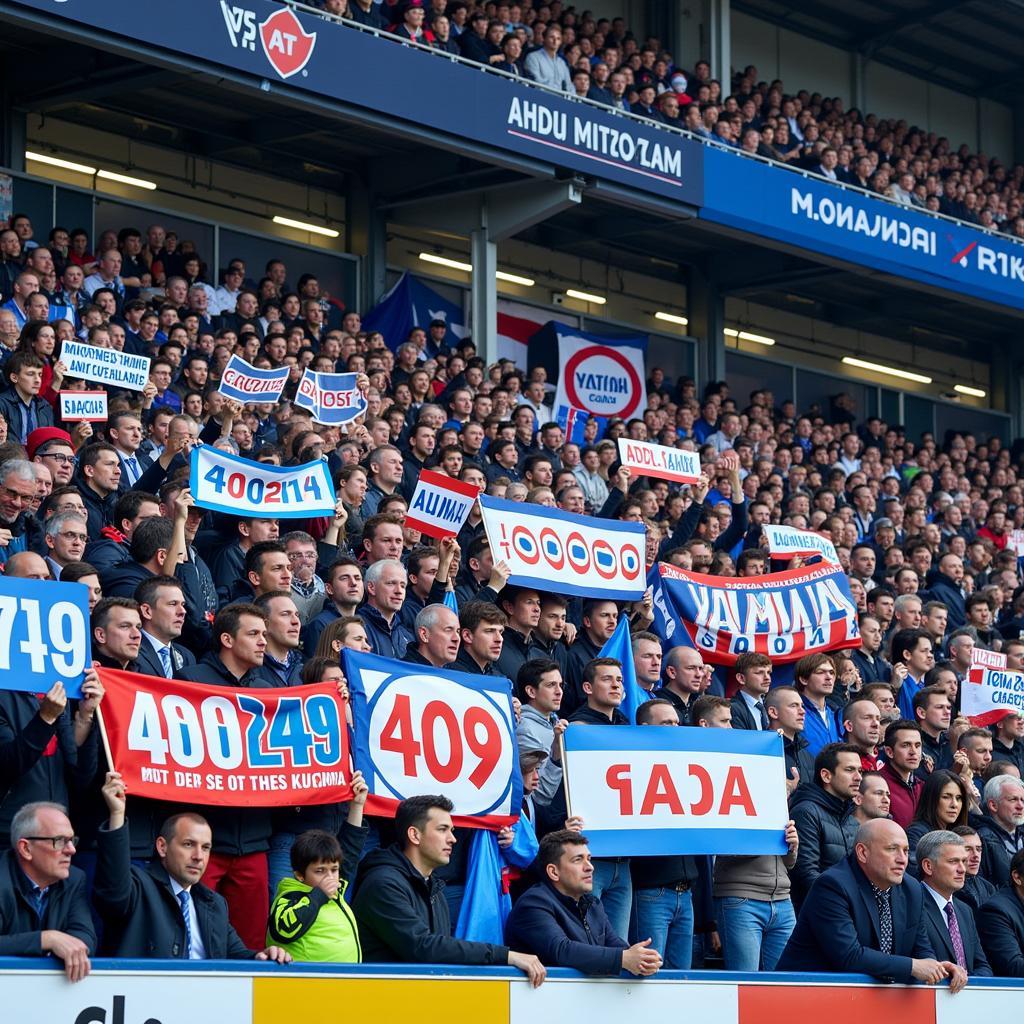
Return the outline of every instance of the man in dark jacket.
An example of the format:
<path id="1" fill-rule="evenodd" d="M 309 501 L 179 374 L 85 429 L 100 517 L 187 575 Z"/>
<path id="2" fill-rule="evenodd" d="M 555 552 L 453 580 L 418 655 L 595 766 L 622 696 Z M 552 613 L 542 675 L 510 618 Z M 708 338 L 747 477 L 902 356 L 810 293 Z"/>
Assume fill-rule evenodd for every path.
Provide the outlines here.
<path id="1" fill-rule="evenodd" d="M 618 623 L 618 608 L 614 601 L 589 599 L 582 604 L 582 626 L 569 650 L 562 709 L 563 715 L 569 715 L 588 700 L 583 690 L 584 667 L 599 655 L 600 650 L 613 634 Z"/>
<path id="2" fill-rule="evenodd" d="M 0 956 L 53 956 L 62 961 L 69 981 L 82 980 L 90 970 L 89 956 L 95 951 L 96 937 L 89 906 L 85 873 L 70 864 L 76 850 L 74 834 L 64 808 L 57 804 L 39 802 L 27 804 L 18 811 L 12 822 L 12 848 L 0 856 Z"/>
<path id="3" fill-rule="evenodd" d="M 793 903 L 799 907 L 816 879 L 824 871 L 852 853 L 858 824 L 853 815 L 853 797 L 858 792 L 862 774 L 859 751 L 851 744 L 827 744 L 815 758 L 813 784 L 798 788 L 791 804 L 792 817 L 796 825 L 799 838 L 797 862 L 791 873 Z"/>
<path id="4" fill-rule="evenodd" d="M 1009 886 L 998 892 L 976 912 L 976 920 L 983 947 L 996 977 L 1024 977 L 1024 851 L 1018 851 L 1011 860 L 1009 873 L 1010 877 Z"/>
<path id="5" fill-rule="evenodd" d="M 394 820 L 399 842 L 385 850 L 373 851 L 362 863 L 353 898 L 353 909 L 358 920 L 364 960 L 368 962 L 435 963 L 473 965 L 510 965 L 524 971 L 535 988 L 543 982 L 547 971 L 535 955 L 517 952 L 502 946 L 453 938 L 448 906 L 443 894 L 443 885 L 434 876 L 435 870 L 449 863 L 455 841 L 451 813 L 454 804 L 443 796 L 416 796 L 400 802 Z"/>
<path id="6" fill-rule="evenodd" d="M 246 947 L 228 920 L 228 907 L 223 897 L 200 883 L 209 862 L 212 838 L 209 824 L 194 811 L 176 815 L 165 821 L 155 844 L 157 860 L 145 868 L 131 864 L 129 830 L 125 826 L 125 789 L 119 773 L 108 772 L 102 792 L 110 817 L 99 832 L 97 868 L 93 891 L 95 903 L 105 923 L 104 946 L 116 957 L 171 959 L 257 959 L 288 963 L 292 956 L 273 945 L 258 952 Z"/>
<path id="7" fill-rule="evenodd" d="M 928 942 L 922 920 L 924 894 L 920 883 L 905 874 L 909 858 L 906 835 L 901 827 L 889 820 L 875 819 L 859 827 L 854 853 L 822 874 L 814 883 L 778 965 L 780 971 L 816 972 L 821 971 L 868 974 L 880 980 L 908 984 L 914 981 L 935 984 L 949 977 L 951 994 L 961 990 L 967 981 L 966 971 L 954 962 L 938 962 Z"/>
<path id="8" fill-rule="evenodd" d="M 794 687 L 780 686 L 772 689 L 764 699 L 764 703 L 770 726 L 782 733 L 788 792 L 792 793 L 799 785 L 812 783 L 814 778 L 814 759 L 809 752 L 809 745 L 802 735 L 806 712 L 800 694 Z"/>
<path id="9" fill-rule="evenodd" d="M 592 896 L 594 871 L 586 838 L 578 832 L 565 829 L 549 833 L 541 841 L 538 862 L 546 877 L 523 894 L 515 904 L 506 923 L 505 936 L 508 943 L 535 953 L 544 965 L 573 968 L 589 975 L 614 975 L 623 970 L 640 977 L 652 976 L 662 967 L 662 959 L 648 938 L 630 946 L 613 930 L 600 901 Z"/>
<path id="10" fill-rule="evenodd" d="M 964 626 L 966 622 L 966 611 L 964 594 L 961 588 L 964 572 L 963 558 L 951 552 L 947 552 L 940 558 L 938 567 L 927 572 L 927 591 L 922 597 L 927 600 L 943 602 L 947 609 L 947 634 Z"/>
<path id="11" fill-rule="evenodd" d="M 207 874 L 207 885 L 224 896 L 230 910 L 232 922 L 242 939 L 253 949 L 261 944 L 269 911 L 269 885 L 267 855 L 272 828 L 271 809 L 258 807 L 209 807 L 206 814 L 215 836 Z M 197 664 L 175 673 L 177 678 L 189 681 L 242 688 L 269 688 L 270 684 L 259 676 L 267 645 L 265 616 L 260 608 L 251 604 L 239 603 L 220 610 L 212 626 L 218 653 L 208 653 Z"/>
<path id="12" fill-rule="evenodd" d="M 86 508 L 90 541 L 100 538 L 102 527 L 113 525 L 113 516 L 121 474 L 120 463 L 116 450 L 112 445 L 101 443 L 86 446 L 79 455 L 79 475 L 74 482 L 78 488 Z"/>
<path id="13" fill-rule="evenodd" d="M 1024 783 L 1012 775 L 999 775 L 992 778 L 986 783 L 984 791 L 984 813 L 980 818 L 972 820 L 982 841 L 982 853 L 981 874 L 997 888 L 1005 888 L 1011 884 L 1010 867 L 1012 858 L 1024 848 Z"/>
<path id="14" fill-rule="evenodd" d="M 401 623 L 399 615 L 404 601 L 407 585 L 407 575 L 404 566 L 396 559 L 382 559 L 373 563 L 368 569 L 365 576 L 367 602 L 358 612 L 366 627 L 367 636 L 374 654 L 398 660 L 404 655 L 406 647 L 414 641 L 412 635 Z"/>

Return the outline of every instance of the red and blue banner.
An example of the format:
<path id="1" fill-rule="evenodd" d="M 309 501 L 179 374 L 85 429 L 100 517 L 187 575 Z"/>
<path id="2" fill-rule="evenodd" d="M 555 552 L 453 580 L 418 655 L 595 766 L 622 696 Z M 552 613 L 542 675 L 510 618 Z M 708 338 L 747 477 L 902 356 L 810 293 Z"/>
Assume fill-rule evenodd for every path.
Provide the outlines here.
<path id="1" fill-rule="evenodd" d="M 278 368 L 268 369 L 254 367 L 236 354 L 232 355 L 222 374 L 218 389 L 220 393 L 231 399 L 244 403 L 277 403 L 289 378 L 291 367 L 286 365 Z"/>
<path id="2" fill-rule="evenodd" d="M 448 671 L 346 650 L 344 671 L 352 697 L 354 730 L 354 761 L 369 786 L 368 812 L 392 818 L 400 801 L 413 795 L 443 794 L 454 802 L 453 818 L 457 825 L 498 829 L 518 820 L 523 796 L 516 741 L 511 681 L 503 677 Z"/>
<path id="3" fill-rule="evenodd" d="M 775 663 L 792 663 L 811 653 L 858 647 L 860 643 L 856 604 L 842 569 L 838 565 L 820 564 L 751 578 L 719 577 L 690 572 L 659 562 L 657 568 L 661 585 L 655 601 L 655 624 L 674 647 L 683 644 L 697 648 L 706 662 L 718 666 L 732 666 L 741 653 L 765 653 Z M 671 620 L 672 630 L 667 630 L 667 620 Z"/>
<path id="4" fill-rule="evenodd" d="M 993 725 L 1010 714 L 1024 714 L 1024 673 L 1006 668 L 993 668 L 975 662 L 969 670 L 961 687 L 961 711 L 977 727 Z"/>
<path id="5" fill-rule="evenodd" d="M 594 416 L 582 410 L 565 405 L 559 405 L 555 411 L 555 421 L 562 430 L 565 437 L 566 443 L 572 443 L 581 446 L 589 443 L 596 444 L 603 436 L 609 420 L 605 417 Z M 586 436 L 586 424 L 592 417 L 595 421 L 596 427 L 593 438 L 588 442 Z"/>
<path id="6" fill-rule="evenodd" d="M 314 372 L 306 367 L 296 393 L 295 406 L 311 411 L 314 422 L 325 425 L 340 425 L 349 423 L 366 412 L 367 400 L 357 386 L 357 373 L 330 374 Z"/>
<path id="7" fill-rule="evenodd" d="M 565 756 L 563 764 L 569 813 L 582 818 L 592 854 L 599 857 L 700 854 L 735 855 L 785 854 L 784 833 L 788 818 L 783 741 L 776 732 L 646 726 L 603 727 L 571 724 L 564 734 Z"/>
<path id="8" fill-rule="evenodd" d="M 481 494 L 479 499 L 484 526 L 494 561 L 507 561 L 513 571 L 509 582 L 514 585 L 575 596 L 625 601 L 642 599 L 645 588 L 644 557 L 646 532 L 643 524 L 599 519 L 572 514 L 559 509 L 503 500 Z"/>
<path id="9" fill-rule="evenodd" d="M 101 721 L 116 769 L 133 796 L 201 805 L 283 807 L 340 802 L 351 798 L 350 763 L 344 703 L 333 683 L 280 689 L 236 688 L 165 679 L 99 667 L 98 672 L 105 688 Z"/>

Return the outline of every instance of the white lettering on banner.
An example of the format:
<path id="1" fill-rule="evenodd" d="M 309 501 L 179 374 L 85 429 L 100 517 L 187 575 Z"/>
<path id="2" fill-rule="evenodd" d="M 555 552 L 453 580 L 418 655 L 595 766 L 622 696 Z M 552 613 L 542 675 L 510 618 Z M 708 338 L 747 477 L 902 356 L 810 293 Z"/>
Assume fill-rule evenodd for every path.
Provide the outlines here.
<path id="1" fill-rule="evenodd" d="M 814 193 L 803 191 L 794 185 L 791 189 L 791 214 L 843 230 L 873 238 L 880 237 L 882 242 L 893 244 L 900 248 L 923 253 L 933 257 L 937 255 L 937 235 L 935 231 L 918 225 L 912 225 L 896 215 L 868 214 L 865 210 L 829 196 L 816 197 Z"/>
<path id="2" fill-rule="evenodd" d="M 1006 669 L 992 668 L 977 665 L 970 668 L 961 691 L 962 713 L 979 726 L 991 725 L 1000 720 L 1008 713 L 1024 714 L 1024 673 Z"/>
<path id="3" fill-rule="evenodd" d="M 762 528 L 768 543 L 769 552 L 773 557 L 790 558 L 802 555 L 820 554 L 836 565 L 839 561 L 837 551 L 831 539 L 814 532 L 801 530 L 788 526 L 765 524 Z"/>
<path id="4" fill-rule="evenodd" d="M 304 518 L 333 514 L 336 499 L 325 461 L 318 461 L 292 467 L 277 467 L 260 464 L 203 445 L 193 448 L 191 458 L 190 489 L 197 505 L 234 515 L 262 518 Z"/>
<path id="5" fill-rule="evenodd" d="M 700 456 L 695 452 L 642 441 L 633 441 L 621 436 L 618 440 L 620 460 L 624 466 L 637 474 L 691 484 L 696 483 L 700 476 Z"/>
<path id="6" fill-rule="evenodd" d="M 603 596 L 616 600 L 636 600 L 642 597 L 646 584 L 644 569 L 645 530 L 642 524 L 614 524 L 550 509 L 535 512 L 523 510 L 523 505 L 481 495 L 480 503 L 486 535 L 495 558 L 506 561 L 512 569 L 511 584 L 516 585 L 542 587 L 554 592 L 580 596 Z"/>
<path id="7" fill-rule="evenodd" d="M 275 402 L 279 400 L 290 373 L 290 367 L 283 367 L 279 370 L 267 370 L 254 367 L 234 353 L 222 373 L 218 391 L 230 398 L 244 402 L 255 400 L 266 402 Z"/>
<path id="8" fill-rule="evenodd" d="M 458 534 L 470 514 L 479 489 L 462 481 L 455 480 L 443 474 L 429 470 L 422 470 L 406 518 L 406 524 L 430 536 L 436 537 L 453 536 Z"/>
<path id="9" fill-rule="evenodd" d="M 539 101 L 524 99 L 517 96 L 511 100 L 506 124 L 509 134 L 574 152 L 681 185 L 683 173 L 681 148 L 655 141 L 619 128 L 573 114 L 571 120 L 565 112 L 554 110 Z"/>
<path id="10" fill-rule="evenodd" d="M 148 381 L 150 358 L 73 341 L 63 341 L 60 358 L 67 366 L 66 377 L 88 380 L 121 387 L 129 390 L 142 391 Z"/>
<path id="11" fill-rule="evenodd" d="M 60 391 L 60 416 L 62 421 L 69 422 L 76 421 L 105 422 L 108 418 L 107 396 L 106 392 L 89 391 Z"/>

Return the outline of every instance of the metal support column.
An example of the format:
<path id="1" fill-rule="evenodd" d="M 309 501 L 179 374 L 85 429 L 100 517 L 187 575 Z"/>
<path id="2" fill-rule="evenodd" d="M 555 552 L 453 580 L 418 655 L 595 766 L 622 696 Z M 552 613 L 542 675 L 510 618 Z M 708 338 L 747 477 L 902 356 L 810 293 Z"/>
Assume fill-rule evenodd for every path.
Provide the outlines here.
<path id="1" fill-rule="evenodd" d="M 345 197 L 345 242 L 346 250 L 360 257 L 358 284 L 358 294 L 351 306 L 364 311 L 372 307 L 386 290 L 387 240 L 387 220 L 373 192 L 359 176 L 353 174 L 350 178 Z"/>
<path id="2" fill-rule="evenodd" d="M 687 287 L 689 324 L 688 332 L 699 339 L 696 363 L 696 375 L 699 390 L 712 381 L 726 378 L 725 323 L 725 300 L 714 278 L 702 268 L 691 265 Z"/>
<path id="3" fill-rule="evenodd" d="M 706 59 L 710 61 L 712 77 L 716 78 L 722 83 L 723 95 L 728 95 L 731 91 L 732 72 L 731 59 L 731 20 L 730 0 L 705 0 L 705 24 L 707 32 L 707 43 L 708 49 Z"/>
<path id="4" fill-rule="evenodd" d="M 850 106 L 855 107 L 863 112 L 866 103 L 865 82 L 865 75 L 869 59 L 864 53 L 856 52 L 852 54 L 850 65 L 851 76 L 850 85 Z"/>
<path id="5" fill-rule="evenodd" d="M 27 137 L 27 114 L 22 110 L 16 109 L 14 105 L 15 84 L 7 73 L 0 81 L 0 166 L 7 167 L 14 171 L 25 171 L 25 152 Z"/>
<path id="6" fill-rule="evenodd" d="M 497 245 L 490 237 L 486 223 L 470 233 L 471 259 L 473 267 L 471 294 L 471 333 L 479 354 L 489 366 L 498 359 L 496 295 Z"/>

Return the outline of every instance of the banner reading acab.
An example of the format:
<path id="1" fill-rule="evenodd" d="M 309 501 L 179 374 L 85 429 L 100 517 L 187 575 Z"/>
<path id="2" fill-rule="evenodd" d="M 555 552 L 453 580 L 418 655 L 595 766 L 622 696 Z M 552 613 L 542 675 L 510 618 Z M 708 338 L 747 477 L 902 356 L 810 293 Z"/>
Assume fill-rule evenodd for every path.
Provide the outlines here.
<path id="1" fill-rule="evenodd" d="M 259 806 L 276 807 L 331 803 L 350 799 L 350 763 L 344 704 L 332 683 L 281 689 L 238 689 L 151 677 L 100 667 L 99 674 L 105 688 L 101 719 L 116 769 L 122 774 L 130 794 L 156 799 L 222 806 Z"/>

